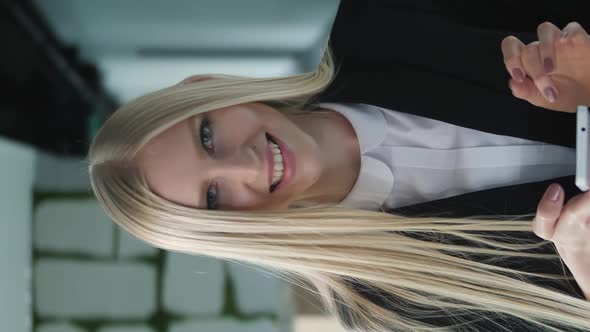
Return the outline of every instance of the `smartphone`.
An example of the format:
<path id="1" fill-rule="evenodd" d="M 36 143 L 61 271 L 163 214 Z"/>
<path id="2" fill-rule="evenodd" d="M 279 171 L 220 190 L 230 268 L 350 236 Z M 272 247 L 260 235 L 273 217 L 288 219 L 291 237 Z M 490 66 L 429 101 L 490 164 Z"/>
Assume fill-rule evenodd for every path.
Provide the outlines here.
<path id="1" fill-rule="evenodd" d="M 588 191 L 590 187 L 590 177 L 589 158 L 590 154 L 589 133 L 590 127 L 588 110 L 588 106 L 578 106 L 576 114 L 577 119 L 576 140 L 576 176 L 575 183 L 578 188 L 583 191 Z"/>

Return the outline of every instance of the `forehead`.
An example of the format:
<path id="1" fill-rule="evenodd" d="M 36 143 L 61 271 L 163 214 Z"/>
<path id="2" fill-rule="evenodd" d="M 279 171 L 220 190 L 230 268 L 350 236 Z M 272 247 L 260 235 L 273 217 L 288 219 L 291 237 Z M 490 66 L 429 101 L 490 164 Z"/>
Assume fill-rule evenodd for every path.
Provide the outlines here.
<path id="1" fill-rule="evenodd" d="M 152 139 L 138 152 L 137 162 L 152 192 L 161 197 L 177 204 L 188 206 L 196 206 L 198 197 L 197 186 L 199 174 L 204 173 L 199 161 L 196 148 L 194 142 L 195 136 L 193 123 L 196 119 L 190 118 L 180 122 L 169 128 Z"/>

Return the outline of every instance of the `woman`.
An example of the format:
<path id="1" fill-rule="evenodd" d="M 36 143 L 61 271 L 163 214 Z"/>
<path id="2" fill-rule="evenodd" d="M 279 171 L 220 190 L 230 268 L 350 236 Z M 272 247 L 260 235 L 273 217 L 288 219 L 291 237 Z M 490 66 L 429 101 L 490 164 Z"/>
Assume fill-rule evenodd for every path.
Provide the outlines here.
<path id="1" fill-rule="evenodd" d="M 366 331 L 419 331 L 438 326 L 442 330 L 543 330 L 590 329 L 590 304 L 583 299 L 588 285 L 578 253 L 583 251 L 582 232 L 553 225 L 561 211 L 573 223 L 584 208 L 571 203 L 562 211 L 563 200 L 574 193 L 571 177 L 556 178 L 550 174 L 568 173 L 555 158 L 534 165 L 557 165 L 554 169 L 535 172 L 564 185 L 541 201 L 534 227 L 541 236 L 562 245 L 568 236 L 576 238 L 577 247 L 566 247 L 565 256 L 571 255 L 577 283 L 564 279 L 564 271 L 552 245 L 532 237 L 530 221 L 501 219 L 499 214 L 528 214 L 549 183 L 538 180 L 530 185 L 506 186 L 521 181 L 508 175 L 490 188 L 457 176 L 433 185 L 415 180 L 416 190 L 399 173 L 404 171 L 404 164 L 389 165 L 371 149 L 383 144 L 383 138 L 403 131 L 363 130 L 387 122 L 399 130 L 401 120 L 414 131 L 431 127 L 433 133 L 452 133 L 452 137 L 430 135 L 436 140 L 422 141 L 417 136 L 399 136 L 393 142 L 406 140 L 415 153 L 426 143 L 431 153 L 437 150 L 462 151 L 456 156 L 441 155 L 436 161 L 457 161 L 473 148 L 498 147 L 514 146 L 550 149 L 564 158 L 571 157 L 573 141 L 563 135 L 573 129 L 571 115 L 537 110 L 494 89 L 498 80 L 482 77 L 469 68 L 459 68 L 455 77 L 437 69 L 453 62 L 446 58 L 430 63 L 413 54 L 387 56 L 378 52 L 371 57 L 351 45 L 362 42 L 360 33 L 350 30 L 346 20 L 377 17 L 373 7 L 357 2 L 342 2 L 331 37 L 340 70 L 332 83 L 333 64 L 327 52 L 317 73 L 272 79 L 252 79 L 222 76 L 191 77 L 180 84 L 140 98 L 125 105 L 109 119 L 96 138 L 89 155 L 93 190 L 111 217 L 127 231 L 153 245 L 163 249 L 235 259 L 284 271 L 293 281 L 303 277 L 313 283 L 331 311 L 338 316 L 348 329 Z M 443 36 L 481 37 L 490 33 L 471 30 L 433 15 L 421 14 L 425 20 L 445 29 Z M 507 65 L 510 70 L 527 58 L 517 42 L 507 42 Z M 526 97 L 532 92 L 529 78 L 517 76 L 524 86 L 513 86 L 516 95 Z M 568 96 L 556 78 L 550 83 L 555 90 L 552 102 L 563 102 Z M 418 104 L 428 98 L 445 107 L 437 112 Z M 485 51 L 473 49 L 463 56 L 480 56 L 496 64 Z M 557 52 L 553 61 L 556 73 L 565 66 Z M 490 173 L 494 163 L 481 164 L 472 154 L 471 159 Z M 447 87 L 460 88 L 461 95 L 449 96 Z M 382 83 L 394 72 L 397 76 L 386 89 Z M 379 21 L 365 20 L 361 27 L 366 30 Z M 542 130 L 544 126 L 559 130 L 555 135 Z M 511 118 L 495 119 L 502 110 Z M 585 195 L 570 200 L 582 205 Z M 526 65 L 522 73 L 536 78 Z M 496 182 L 482 173 L 472 176 Z M 375 211 L 377 206 L 394 214 Z M 460 164 L 467 173 L 470 164 Z M 496 155 L 507 160 L 505 151 Z M 483 218 L 490 213 L 496 220 Z"/>

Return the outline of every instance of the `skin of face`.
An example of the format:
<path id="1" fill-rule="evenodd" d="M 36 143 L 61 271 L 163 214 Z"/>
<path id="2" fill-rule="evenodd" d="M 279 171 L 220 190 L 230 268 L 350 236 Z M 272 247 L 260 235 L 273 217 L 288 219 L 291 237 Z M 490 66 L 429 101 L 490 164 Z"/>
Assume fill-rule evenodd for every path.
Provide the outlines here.
<path id="1" fill-rule="evenodd" d="M 215 193 L 216 208 L 222 210 L 261 210 L 285 209 L 297 201 L 336 203 L 344 198 L 355 183 L 360 166 L 360 157 L 358 144 L 354 131 L 346 119 L 335 112 L 288 116 L 265 104 L 259 103 L 248 103 L 218 109 L 194 116 L 172 126 L 148 142 L 139 152 L 137 160 L 151 190 L 156 194 L 172 202 L 188 207 L 207 208 L 208 192 Z M 267 134 L 280 140 L 292 151 L 295 160 L 294 175 L 287 185 L 270 192 L 268 169 L 273 165 L 269 161 Z M 205 147 L 203 147 L 203 123 L 208 124 L 205 137 Z"/>

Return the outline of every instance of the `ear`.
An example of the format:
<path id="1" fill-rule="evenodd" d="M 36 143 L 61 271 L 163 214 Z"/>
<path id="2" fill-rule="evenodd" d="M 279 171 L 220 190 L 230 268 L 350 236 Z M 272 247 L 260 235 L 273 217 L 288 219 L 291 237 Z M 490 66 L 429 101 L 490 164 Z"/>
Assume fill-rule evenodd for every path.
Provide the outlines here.
<path id="1" fill-rule="evenodd" d="M 205 80 L 212 79 L 213 77 L 206 75 L 192 75 L 179 82 L 178 85 L 183 85 Z"/>

